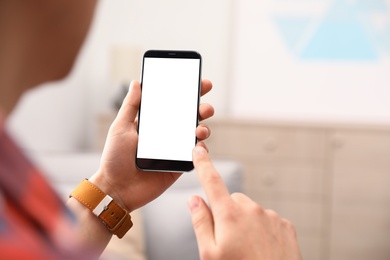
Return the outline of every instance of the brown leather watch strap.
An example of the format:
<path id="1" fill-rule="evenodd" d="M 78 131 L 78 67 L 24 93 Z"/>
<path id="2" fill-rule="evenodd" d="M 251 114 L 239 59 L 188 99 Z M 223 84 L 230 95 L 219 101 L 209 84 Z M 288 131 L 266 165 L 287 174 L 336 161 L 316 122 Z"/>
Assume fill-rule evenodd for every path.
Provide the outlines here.
<path id="1" fill-rule="evenodd" d="M 81 203 L 92 211 L 95 215 L 101 219 L 111 233 L 116 235 L 121 239 L 133 225 L 129 212 L 118 204 L 108 195 L 107 195 L 92 183 L 85 179 L 80 183 L 70 195 L 70 197 L 74 197 L 76 199 Z"/>

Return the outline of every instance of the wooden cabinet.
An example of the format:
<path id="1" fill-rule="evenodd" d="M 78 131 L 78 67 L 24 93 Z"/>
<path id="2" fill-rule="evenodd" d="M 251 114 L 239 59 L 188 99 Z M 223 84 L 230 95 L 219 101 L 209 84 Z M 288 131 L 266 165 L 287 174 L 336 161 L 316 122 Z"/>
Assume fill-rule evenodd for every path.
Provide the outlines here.
<path id="1" fill-rule="evenodd" d="M 359 127 L 317 126 L 247 122 L 231 120 L 210 120 L 209 124 L 213 134 L 207 142 L 213 157 L 231 158 L 242 162 L 245 172 L 245 190 L 248 195 L 266 208 L 271 208 L 292 221 L 296 226 L 304 259 L 335 259 L 390 259 L 390 129 L 378 129 Z"/>
<path id="2" fill-rule="evenodd" d="M 329 137 L 337 141 L 335 146 L 333 143 L 331 157 L 332 165 L 332 180 L 333 188 L 331 194 L 332 211 L 331 216 L 330 257 L 335 260 L 350 259 L 360 260 L 371 259 L 381 260 L 390 259 L 390 134 L 386 131 L 380 131 L 334 130 Z"/>
<path id="3" fill-rule="evenodd" d="M 321 259 L 323 248 L 323 242 L 326 236 L 324 226 L 324 215 L 326 215 L 327 206 L 324 199 L 324 189 L 323 180 L 326 176 L 324 169 L 326 132 L 321 129 L 309 129 L 302 127 L 283 127 L 268 125 L 229 121 L 214 121 L 209 123 L 213 133 L 208 143 L 212 156 L 219 157 L 228 157 L 239 161 L 243 164 L 245 176 L 245 190 L 248 195 L 266 208 L 271 208 L 292 221 L 295 225 L 299 234 L 300 243 L 304 249 L 303 254 L 305 259 Z"/>

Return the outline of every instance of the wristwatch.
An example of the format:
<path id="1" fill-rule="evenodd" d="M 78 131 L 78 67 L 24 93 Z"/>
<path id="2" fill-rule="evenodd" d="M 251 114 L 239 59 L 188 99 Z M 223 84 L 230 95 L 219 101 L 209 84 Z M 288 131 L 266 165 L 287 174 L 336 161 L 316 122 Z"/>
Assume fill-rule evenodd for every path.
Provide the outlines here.
<path id="1" fill-rule="evenodd" d="M 122 238 L 133 225 L 129 212 L 114 201 L 110 196 L 106 194 L 97 187 L 92 183 L 85 178 L 73 191 L 70 195 L 92 211 L 105 225 L 110 232 L 120 238 Z"/>

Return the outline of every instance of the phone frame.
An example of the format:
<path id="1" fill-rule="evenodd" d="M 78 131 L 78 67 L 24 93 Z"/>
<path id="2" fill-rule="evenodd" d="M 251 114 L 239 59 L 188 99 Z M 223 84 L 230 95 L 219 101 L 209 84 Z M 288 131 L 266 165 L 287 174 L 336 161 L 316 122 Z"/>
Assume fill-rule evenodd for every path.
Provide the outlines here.
<path id="1" fill-rule="evenodd" d="M 194 51 L 172 50 L 149 50 L 144 53 L 142 61 L 141 84 L 141 91 L 143 87 L 144 63 L 146 58 L 160 58 L 183 59 L 199 59 L 198 86 L 197 109 L 196 118 L 193 119 L 196 120 L 196 128 L 199 123 L 199 110 L 201 86 L 202 58 L 200 54 Z M 146 171 L 171 172 L 184 172 L 191 171 L 194 167 L 192 160 L 190 161 L 174 160 L 158 159 L 154 159 L 138 158 L 138 145 L 137 143 L 136 164 L 137 168 Z M 139 107 L 137 132 L 139 133 L 140 125 L 142 121 L 141 110 L 142 97 Z M 196 129 L 194 129 L 194 147 L 198 141 L 195 133 Z"/>

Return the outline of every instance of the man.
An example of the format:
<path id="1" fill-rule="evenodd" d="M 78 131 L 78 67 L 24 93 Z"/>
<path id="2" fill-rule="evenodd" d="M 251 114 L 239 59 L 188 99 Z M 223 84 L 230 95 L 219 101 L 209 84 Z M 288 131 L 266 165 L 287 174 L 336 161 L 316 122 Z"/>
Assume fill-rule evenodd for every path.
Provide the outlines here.
<path id="1" fill-rule="evenodd" d="M 4 123 L 22 95 L 31 88 L 48 81 L 59 80 L 68 75 L 89 28 L 96 4 L 96 0 L 37 0 L 33 1 L 13 0 L 0 0 L 0 255 L 5 259 L 43 259 L 96 258 L 102 253 L 113 234 L 122 237 L 132 225 L 129 213 L 156 198 L 180 177 L 180 173 L 145 174 L 136 168 L 134 161 L 137 142 L 136 121 L 141 92 L 140 84 L 134 80 L 115 120 L 110 128 L 98 171 L 78 186 L 64 206 L 40 173 L 18 148 L 5 131 Z M 189 206 L 202 259 L 300 259 L 300 254 L 294 228 L 290 222 L 281 218 L 274 212 L 266 210 L 242 194 L 230 194 L 210 161 L 205 144 L 200 141 L 193 152 L 194 165 L 210 203 L 210 207 L 198 195 L 189 199 Z M 212 116 L 214 111 L 210 104 L 202 104 L 199 109 L 200 119 L 204 120 Z M 207 139 L 211 131 L 201 123 L 195 132 L 199 140 Z M 212 89 L 211 81 L 202 80 L 202 96 Z"/>

